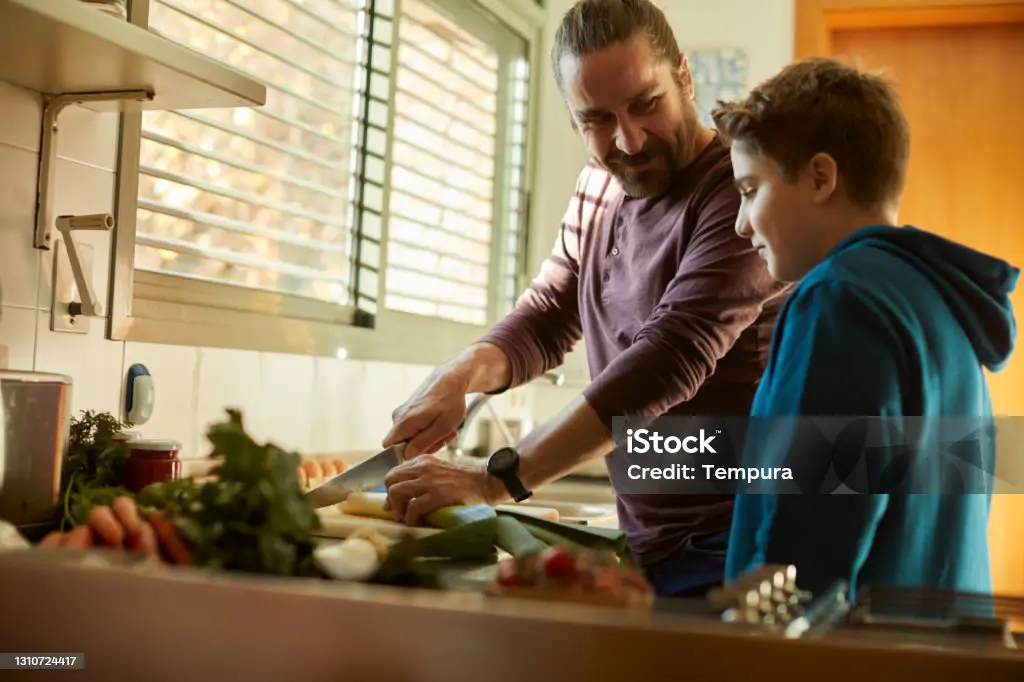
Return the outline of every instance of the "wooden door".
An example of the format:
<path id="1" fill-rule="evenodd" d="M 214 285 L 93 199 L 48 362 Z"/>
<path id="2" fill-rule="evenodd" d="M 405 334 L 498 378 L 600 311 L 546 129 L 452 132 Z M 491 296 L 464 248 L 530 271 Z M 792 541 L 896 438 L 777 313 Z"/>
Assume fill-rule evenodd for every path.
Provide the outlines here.
<path id="1" fill-rule="evenodd" d="M 946 8 L 942 17 L 916 11 L 871 11 L 860 1 L 858 11 L 825 23 L 814 52 L 855 59 L 868 69 L 885 69 L 897 84 L 912 129 L 911 156 L 907 187 L 898 220 L 942 235 L 1024 267 L 1024 192 L 1020 192 L 1020 164 L 1024 158 L 1024 135 L 1021 130 L 1024 93 L 1017 84 L 1024 69 L 1024 11 L 1006 12 L 1006 7 L 983 15 L 975 8 L 962 8 L 961 22 L 957 23 L 955 8 Z M 996 592 L 1024 595 L 1024 494 L 996 495 L 990 525 L 991 556 Z M 997 415 L 1024 416 L 1024 338 L 1022 334 L 1009 367 L 988 377 Z M 1024 280 L 1012 296 L 1020 327 L 1024 327 Z"/>

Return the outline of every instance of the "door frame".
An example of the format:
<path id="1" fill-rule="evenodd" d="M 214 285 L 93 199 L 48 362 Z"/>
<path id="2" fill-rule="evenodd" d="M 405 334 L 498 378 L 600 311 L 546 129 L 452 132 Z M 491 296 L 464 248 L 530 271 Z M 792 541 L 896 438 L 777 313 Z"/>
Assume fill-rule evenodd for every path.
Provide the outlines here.
<path id="1" fill-rule="evenodd" d="M 832 56 L 832 33 L 839 29 L 870 28 L 905 28 L 910 27 L 991 24 L 1024 23 L 1024 0 L 993 2 L 989 0 L 795 0 L 794 59 L 814 56 Z"/>
<path id="2" fill-rule="evenodd" d="M 838 29 L 873 29 L 1012 24 L 1024 23 L 1024 0 L 829 0 L 795 0 L 794 60 L 814 56 L 833 57 L 833 35 Z M 993 496 L 988 528 L 995 591 L 999 594 L 1018 596 L 1024 595 L 1024 541 L 1017 530 L 1018 519 L 1024 508 L 1024 499 L 1012 494 L 997 494 Z M 1024 633 L 1024 620 L 1013 621 L 1013 630 Z M 1010 607 L 1004 612 L 1000 606 L 996 611 L 998 617 L 1010 616 Z"/>

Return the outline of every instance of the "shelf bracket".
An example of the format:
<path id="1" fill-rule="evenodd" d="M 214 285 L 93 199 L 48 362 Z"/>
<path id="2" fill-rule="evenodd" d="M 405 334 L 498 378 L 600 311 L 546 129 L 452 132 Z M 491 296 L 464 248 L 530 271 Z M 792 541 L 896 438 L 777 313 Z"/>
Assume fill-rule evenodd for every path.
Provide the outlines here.
<path id="1" fill-rule="evenodd" d="M 129 91 L 71 93 L 44 97 L 37 188 L 37 199 L 34 241 L 35 249 L 46 250 L 51 249 L 53 241 L 52 195 L 56 165 L 56 156 L 58 137 L 58 120 L 62 110 L 71 105 L 82 105 L 91 102 L 134 101 L 141 102 L 152 101 L 154 94 L 144 90 L 133 90 Z"/>

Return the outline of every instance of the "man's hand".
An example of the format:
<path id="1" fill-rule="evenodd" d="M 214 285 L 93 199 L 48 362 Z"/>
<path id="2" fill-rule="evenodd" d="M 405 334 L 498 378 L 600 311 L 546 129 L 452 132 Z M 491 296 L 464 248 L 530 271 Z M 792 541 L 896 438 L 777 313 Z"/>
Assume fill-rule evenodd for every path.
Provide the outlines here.
<path id="1" fill-rule="evenodd" d="M 90 512 L 88 522 L 65 533 L 55 531 L 48 534 L 39 544 L 41 548 L 54 547 L 81 549 L 92 547 L 122 548 L 156 558 L 162 558 L 174 564 L 191 564 L 191 556 L 189 550 L 172 525 L 160 512 L 152 512 L 145 521 L 140 516 L 135 501 L 129 497 L 119 497 L 109 506 L 94 507 Z"/>
<path id="2" fill-rule="evenodd" d="M 424 453 L 433 454 L 455 439 L 466 415 L 466 380 L 458 374 L 440 369 L 432 374 L 417 390 L 409 400 L 392 413 L 394 425 L 382 442 L 385 448 L 405 441 L 405 458 L 410 459 Z"/>
<path id="3" fill-rule="evenodd" d="M 386 476 L 387 496 L 386 507 L 394 510 L 396 517 L 409 525 L 417 525 L 426 515 L 443 507 L 453 505 L 489 504 L 495 505 L 508 495 L 500 482 L 487 474 L 482 468 L 453 465 L 430 455 L 423 455 L 396 467 Z"/>
<path id="4" fill-rule="evenodd" d="M 483 392 L 500 389 L 507 384 L 510 371 L 507 357 L 497 348 L 484 343 L 472 347 L 456 359 L 438 368 L 425 380 L 408 401 L 393 412 L 393 427 L 381 442 L 384 448 L 405 442 L 405 459 L 412 459 L 422 454 L 434 454 L 455 439 L 466 416 L 466 395 L 475 392 Z"/>

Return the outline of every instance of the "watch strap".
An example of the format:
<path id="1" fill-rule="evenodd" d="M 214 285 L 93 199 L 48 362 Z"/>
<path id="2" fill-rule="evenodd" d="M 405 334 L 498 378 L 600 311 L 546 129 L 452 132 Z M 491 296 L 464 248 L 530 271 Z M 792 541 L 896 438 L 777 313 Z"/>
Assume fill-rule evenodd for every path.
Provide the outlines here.
<path id="1" fill-rule="evenodd" d="M 513 448 L 503 448 L 503 452 L 513 454 L 513 466 L 494 467 L 488 466 L 487 468 L 488 472 L 500 480 L 511 497 L 518 503 L 523 501 L 531 497 L 533 493 L 527 489 L 518 475 L 519 455 Z"/>

